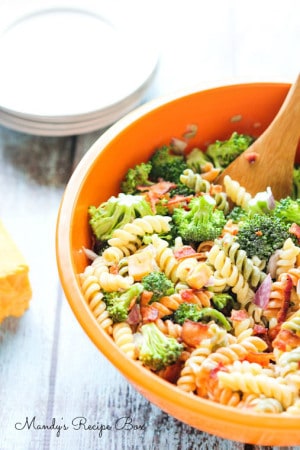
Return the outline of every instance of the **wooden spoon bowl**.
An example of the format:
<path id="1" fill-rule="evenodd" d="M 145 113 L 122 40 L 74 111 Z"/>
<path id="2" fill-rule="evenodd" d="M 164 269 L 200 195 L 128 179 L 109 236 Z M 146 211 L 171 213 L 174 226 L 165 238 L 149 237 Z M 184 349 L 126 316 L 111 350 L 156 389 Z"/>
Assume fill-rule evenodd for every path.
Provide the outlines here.
<path id="1" fill-rule="evenodd" d="M 225 169 L 215 182 L 222 184 L 226 175 L 229 175 L 231 179 L 237 181 L 252 195 L 265 190 L 270 187 L 274 196 L 278 200 L 291 195 L 292 189 L 293 170 L 296 152 L 300 136 L 300 74 L 290 89 L 279 111 L 272 122 L 258 139 L 244 152 Z"/>

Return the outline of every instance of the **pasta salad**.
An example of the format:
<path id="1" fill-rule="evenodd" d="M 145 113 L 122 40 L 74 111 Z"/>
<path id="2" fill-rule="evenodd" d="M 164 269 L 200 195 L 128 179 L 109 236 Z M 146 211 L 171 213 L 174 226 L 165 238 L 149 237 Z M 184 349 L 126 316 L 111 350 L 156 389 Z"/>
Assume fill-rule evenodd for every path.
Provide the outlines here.
<path id="1" fill-rule="evenodd" d="M 91 205 L 88 210 L 93 246 L 85 251 L 90 263 L 80 275 L 81 288 L 86 301 L 100 327 L 111 336 L 115 343 L 127 356 L 176 386 L 181 390 L 215 402 L 258 412 L 300 415 L 300 203 L 298 197 L 298 170 L 295 166 L 293 190 L 289 198 L 274 200 L 271 188 L 252 196 L 236 181 L 227 176 L 222 187 L 217 181 L 218 175 L 253 142 L 253 137 L 234 132 L 227 141 L 214 141 L 205 151 L 195 148 L 187 152 L 185 142 L 177 139 L 153 151 L 151 158 L 129 169 L 122 181 L 119 194 L 98 205 Z"/>

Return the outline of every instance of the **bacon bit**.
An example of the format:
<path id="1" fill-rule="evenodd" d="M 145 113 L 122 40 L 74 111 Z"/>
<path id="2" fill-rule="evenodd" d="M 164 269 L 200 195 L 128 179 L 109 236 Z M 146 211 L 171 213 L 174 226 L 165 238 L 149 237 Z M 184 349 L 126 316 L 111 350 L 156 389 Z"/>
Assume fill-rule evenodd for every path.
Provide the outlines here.
<path id="1" fill-rule="evenodd" d="M 135 303 L 128 315 L 127 322 L 130 325 L 136 325 L 140 323 L 142 319 L 141 313 L 139 305 Z"/>
<path id="2" fill-rule="evenodd" d="M 279 324 L 283 323 L 286 319 L 288 310 L 290 304 L 291 294 L 293 286 L 293 284 L 292 277 L 288 274 L 286 274 L 283 286 L 283 291 L 284 295 L 283 302 L 281 309 L 279 311 L 277 316 L 277 320 L 278 324 Z"/>
<path id="3" fill-rule="evenodd" d="M 188 303 L 193 303 L 195 290 L 193 289 L 184 289 L 180 291 L 180 295 L 183 300 Z"/>
<path id="4" fill-rule="evenodd" d="M 192 247 L 188 245 L 184 245 L 184 246 L 174 251 L 174 255 L 176 259 L 181 259 L 186 257 L 195 256 L 196 252 L 193 247 Z"/>
<path id="5" fill-rule="evenodd" d="M 113 274 L 117 275 L 119 271 L 118 269 L 118 265 L 112 265 L 109 269 L 109 273 L 112 274 Z"/>
<path id="6" fill-rule="evenodd" d="M 142 306 L 147 306 L 150 302 L 152 298 L 153 294 L 153 292 L 145 290 L 144 290 L 141 295 L 140 304 Z"/>
<path id="7" fill-rule="evenodd" d="M 245 360 L 251 363 L 257 363 L 261 365 L 263 367 L 267 367 L 270 363 L 270 361 L 274 360 L 274 355 L 272 352 L 266 353 L 258 353 L 249 351 L 245 357 Z"/>
<path id="8" fill-rule="evenodd" d="M 166 205 L 167 206 L 169 211 L 172 212 L 174 208 L 179 207 L 184 207 L 188 205 L 193 196 L 175 195 L 175 196 L 169 199 Z"/>
<path id="9" fill-rule="evenodd" d="M 166 367 L 166 368 L 159 372 L 159 376 L 160 376 L 164 379 L 174 384 L 176 384 L 177 381 L 180 375 L 182 367 L 182 363 L 180 361 L 176 362 L 176 363 Z"/>
<path id="10" fill-rule="evenodd" d="M 289 230 L 289 234 L 290 233 L 296 236 L 298 240 L 299 244 L 300 242 L 300 226 L 295 223 L 294 223 L 290 226 Z"/>
<path id="11" fill-rule="evenodd" d="M 281 329 L 273 341 L 272 344 L 274 348 L 277 348 L 282 351 L 289 351 L 292 349 L 300 346 L 300 337 L 296 335 L 296 334 L 289 330 Z"/>
<path id="12" fill-rule="evenodd" d="M 259 154 L 256 152 L 249 152 L 244 154 L 245 159 L 251 164 L 252 164 L 259 158 Z"/>
<path id="13" fill-rule="evenodd" d="M 236 321 L 242 321 L 248 318 L 249 318 L 248 312 L 245 310 L 232 310 L 231 313 L 231 320 Z"/>
<path id="14" fill-rule="evenodd" d="M 200 322 L 194 322 L 190 320 L 185 320 L 185 321 L 182 326 L 182 330 L 181 337 L 184 343 L 189 346 L 193 347 L 197 347 L 201 342 L 204 339 L 209 337 L 210 335 L 209 326 L 208 324 L 204 324 Z"/>
<path id="15" fill-rule="evenodd" d="M 159 311 L 154 306 L 150 305 L 148 306 L 141 306 L 140 311 L 141 311 L 142 321 L 144 323 L 155 322 L 159 317 Z"/>
<path id="16" fill-rule="evenodd" d="M 263 335 L 267 334 L 268 331 L 267 328 L 262 325 L 258 324 L 254 324 L 253 330 L 253 334 L 256 335 Z"/>
<path id="17" fill-rule="evenodd" d="M 155 207 L 156 203 L 171 189 L 175 188 L 176 184 L 171 182 L 165 181 L 158 181 L 160 182 L 154 184 L 150 186 L 139 186 L 136 188 L 142 192 L 145 192 L 147 200 L 148 200 L 154 213 L 156 212 Z"/>
<path id="18" fill-rule="evenodd" d="M 254 233 L 258 236 L 262 236 L 263 234 L 261 230 L 259 230 Z"/>

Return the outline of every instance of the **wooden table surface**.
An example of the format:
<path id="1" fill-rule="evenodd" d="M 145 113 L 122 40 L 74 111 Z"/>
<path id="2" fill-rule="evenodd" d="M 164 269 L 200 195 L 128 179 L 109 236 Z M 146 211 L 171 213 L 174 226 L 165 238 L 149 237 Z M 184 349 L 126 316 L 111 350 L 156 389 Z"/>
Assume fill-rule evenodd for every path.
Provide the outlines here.
<path id="1" fill-rule="evenodd" d="M 30 308 L 21 319 L 8 318 L 0 325 L 0 450 L 106 450 L 137 449 L 154 450 L 227 449 L 238 450 L 263 448 L 219 438 L 194 429 L 172 418 L 151 404 L 132 388 L 120 374 L 98 351 L 85 334 L 74 317 L 64 296 L 58 277 L 55 255 L 55 226 L 59 204 L 66 184 L 80 158 L 103 131 L 68 137 L 39 137 L 0 127 L 0 217 L 29 263 L 33 295 Z M 143 101 L 187 87 L 212 85 L 242 80 L 278 80 L 292 82 L 300 68 L 300 2 L 296 0 L 254 0 L 250 2 L 238 0 L 159 0 L 144 2 L 146 15 L 151 23 L 153 35 L 159 36 L 160 50 L 160 61 L 155 80 Z M 86 424 L 112 426 L 112 430 L 97 431 L 77 429 L 69 424 L 78 417 L 86 417 Z M 39 429 L 42 424 L 52 424 L 53 417 L 57 425 L 66 425 L 69 429 L 53 430 Z M 20 429 L 28 417 L 30 421 L 35 417 L 35 427 Z M 114 428 L 117 419 L 120 425 L 118 430 Z"/>

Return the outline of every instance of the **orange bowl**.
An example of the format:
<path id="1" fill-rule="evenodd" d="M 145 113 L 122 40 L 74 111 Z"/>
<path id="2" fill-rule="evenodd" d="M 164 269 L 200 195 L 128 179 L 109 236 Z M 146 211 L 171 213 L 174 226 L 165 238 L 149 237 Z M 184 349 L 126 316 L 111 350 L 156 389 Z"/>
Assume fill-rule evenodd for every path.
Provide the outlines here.
<path id="1" fill-rule="evenodd" d="M 184 92 L 180 95 L 154 100 L 138 108 L 121 119 L 102 135 L 87 152 L 75 170 L 66 188 L 59 211 L 56 234 L 56 249 L 58 269 L 63 289 L 73 311 L 81 326 L 96 346 L 139 392 L 151 402 L 180 421 L 198 429 L 227 439 L 260 445 L 284 446 L 300 444 L 299 417 L 285 416 L 265 413 L 259 414 L 215 403 L 181 391 L 175 386 L 147 370 L 128 358 L 120 351 L 111 338 L 99 327 L 82 294 L 78 279 L 78 275 L 88 263 L 82 247 L 90 248 L 91 242 L 87 210 L 89 205 L 97 205 L 119 192 L 120 182 L 128 168 L 148 159 L 156 147 L 169 143 L 173 137 L 179 137 L 186 131 L 188 124 L 198 124 L 198 135 L 189 141 L 189 146 L 205 148 L 207 144 L 218 139 L 225 139 L 234 131 L 250 134 L 257 137 L 272 120 L 279 109 L 291 85 L 283 83 L 250 83 L 220 87 L 202 91 Z"/>

